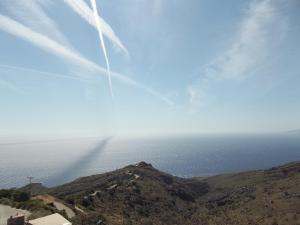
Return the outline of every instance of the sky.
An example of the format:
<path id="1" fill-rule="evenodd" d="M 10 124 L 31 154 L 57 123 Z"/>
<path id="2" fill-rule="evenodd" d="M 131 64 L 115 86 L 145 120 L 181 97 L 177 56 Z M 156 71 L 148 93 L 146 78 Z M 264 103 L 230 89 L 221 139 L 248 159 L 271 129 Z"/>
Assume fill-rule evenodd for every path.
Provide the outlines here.
<path id="1" fill-rule="evenodd" d="M 53 135 L 66 136 L 131 135 L 217 133 L 270 133 L 283 132 L 300 128 L 300 26 L 300 0 L 191 0 L 187 1 L 169 0 L 97 0 L 93 7 L 93 0 L 0 0 L 0 136 Z"/>

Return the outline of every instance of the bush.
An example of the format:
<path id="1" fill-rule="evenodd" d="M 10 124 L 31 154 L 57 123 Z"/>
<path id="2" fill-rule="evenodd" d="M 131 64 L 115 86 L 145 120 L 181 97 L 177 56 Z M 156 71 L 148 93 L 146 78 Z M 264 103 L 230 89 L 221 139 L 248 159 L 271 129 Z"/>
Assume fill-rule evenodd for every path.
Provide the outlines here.
<path id="1" fill-rule="evenodd" d="M 3 189 L 1 190 L 0 191 L 0 198 L 6 198 L 10 199 L 12 195 L 13 191 L 14 190 Z"/>
<path id="2" fill-rule="evenodd" d="M 23 192 L 15 191 L 12 196 L 13 201 L 22 202 L 28 201 L 30 199 L 30 195 L 26 192 Z"/>
<path id="3" fill-rule="evenodd" d="M 88 198 L 83 198 L 81 205 L 85 207 L 88 207 L 92 205 L 92 203 L 90 199 Z"/>
<path id="4" fill-rule="evenodd" d="M 7 205 L 11 205 L 12 203 L 10 199 L 8 198 L 1 198 L 0 200 L 0 204 Z"/>
<path id="5" fill-rule="evenodd" d="M 68 204 L 75 205 L 75 201 L 73 197 L 67 197 L 65 200 Z"/>

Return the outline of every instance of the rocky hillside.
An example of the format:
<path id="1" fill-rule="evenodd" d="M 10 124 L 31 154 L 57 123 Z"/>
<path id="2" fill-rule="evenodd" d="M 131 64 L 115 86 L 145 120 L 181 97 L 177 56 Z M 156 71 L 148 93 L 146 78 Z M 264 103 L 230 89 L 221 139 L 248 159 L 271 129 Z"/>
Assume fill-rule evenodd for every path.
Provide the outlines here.
<path id="1" fill-rule="evenodd" d="M 300 224 L 300 161 L 271 169 L 232 174 L 221 175 L 202 179 L 198 178 L 190 179 L 180 178 L 158 171 L 149 164 L 142 162 L 136 165 L 131 165 L 119 170 L 103 174 L 80 178 L 70 183 L 50 189 L 48 192 L 73 206 L 75 208 L 84 210 L 73 220 L 74 224 L 95 224 L 102 220 L 100 224 L 115 225 L 129 224 L 134 225 L 172 225 L 194 225 L 248 225 L 295 225 Z"/>

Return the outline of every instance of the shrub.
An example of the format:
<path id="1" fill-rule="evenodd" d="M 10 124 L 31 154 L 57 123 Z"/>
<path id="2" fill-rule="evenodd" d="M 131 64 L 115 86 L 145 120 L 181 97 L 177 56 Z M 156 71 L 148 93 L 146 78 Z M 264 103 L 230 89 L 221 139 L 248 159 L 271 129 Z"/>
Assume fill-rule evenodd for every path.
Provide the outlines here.
<path id="1" fill-rule="evenodd" d="M 73 197 L 69 197 L 69 195 L 65 200 L 68 204 L 75 205 L 75 201 Z"/>
<path id="2" fill-rule="evenodd" d="M 13 191 L 14 190 L 3 189 L 1 190 L 0 191 L 0 198 L 6 198 L 10 199 L 12 195 Z"/>
<path id="3" fill-rule="evenodd" d="M 20 202 L 24 202 L 29 200 L 30 199 L 30 195 L 26 192 L 23 192 L 15 191 L 12 196 L 12 199 L 15 201 Z"/>
<path id="4" fill-rule="evenodd" d="M 82 202 L 82 206 L 87 207 L 91 206 L 92 203 L 89 198 L 83 198 Z"/>
<path id="5" fill-rule="evenodd" d="M 0 200 L 0 204 L 7 205 L 11 205 L 12 203 L 10 199 L 8 198 L 1 198 Z"/>

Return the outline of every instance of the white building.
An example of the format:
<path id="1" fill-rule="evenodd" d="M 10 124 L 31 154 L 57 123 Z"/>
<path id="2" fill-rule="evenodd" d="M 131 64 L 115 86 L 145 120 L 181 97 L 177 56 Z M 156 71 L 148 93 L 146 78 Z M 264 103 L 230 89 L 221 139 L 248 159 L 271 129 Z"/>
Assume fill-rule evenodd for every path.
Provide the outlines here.
<path id="1" fill-rule="evenodd" d="M 40 218 L 33 220 L 31 220 L 27 223 L 30 225 L 72 225 L 69 221 L 64 218 L 64 217 L 57 213 L 54 214 Z"/>

